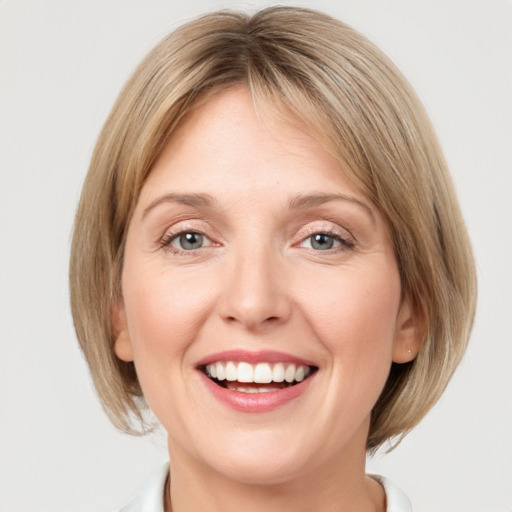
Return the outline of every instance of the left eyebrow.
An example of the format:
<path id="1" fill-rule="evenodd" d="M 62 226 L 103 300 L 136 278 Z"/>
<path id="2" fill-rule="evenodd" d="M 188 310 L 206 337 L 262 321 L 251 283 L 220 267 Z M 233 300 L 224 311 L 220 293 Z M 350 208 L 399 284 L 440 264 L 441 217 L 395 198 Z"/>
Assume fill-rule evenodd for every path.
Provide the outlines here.
<path id="1" fill-rule="evenodd" d="M 163 203 L 176 203 L 194 207 L 212 207 L 216 201 L 208 194 L 180 194 L 170 193 L 156 199 L 148 206 L 144 210 L 142 217 L 143 218 L 153 209 Z"/>
<path id="2" fill-rule="evenodd" d="M 330 202 L 337 201 L 349 202 L 364 210 L 370 217 L 373 223 L 375 224 L 375 218 L 373 212 L 369 206 L 356 198 L 340 194 L 310 194 L 308 195 L 298 195 L 290 199 L 289 204 L 289 208 L 292 210 L 313 208 Z"/>

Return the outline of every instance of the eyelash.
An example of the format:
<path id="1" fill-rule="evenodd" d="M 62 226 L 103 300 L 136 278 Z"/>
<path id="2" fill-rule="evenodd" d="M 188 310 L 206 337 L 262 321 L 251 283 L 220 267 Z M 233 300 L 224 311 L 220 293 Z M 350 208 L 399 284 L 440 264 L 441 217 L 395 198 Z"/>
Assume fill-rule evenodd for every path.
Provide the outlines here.
<path id="1" fill-rule="evenodd" d="M 212 241 L 213 237 L 208 232 L 209 230 L 203 227 L 199 229 L 195 227 L 184 225 L 181 222 L 180 225 L 166 232 L 159 242 L 160 248 L 171 253 L 171 254 L 179 256 L 195 256 L 201 250 L 213 246 L 220 245 Z M 175 240 L 179 239 L 182 235 L 197 235 L 203 237 L 208 245 L 199 247 L 196 249 L 181 249 L 172 245 Z"/>
<path id="2" fill-rule="evenodd" d="M 355 241 L 345 234 L 339 231 L 332 228 L 322 229 L 316 229 L 318 228 L 310 230 L 306 237 L 302 238 L 298 245 L 300 245 L 309 240 L 313 237 L 317 235 L 324 235 L 329 237 L 340 243 L 340 247 L 332 248 L 326 250 L 314 249 L 313 247 L 307 248 L 315 252 L 322 252 L 329 253 L 335 252 L 338 250 L 347 250 L 354 249 L 355 245 Z"/>
<path id="3" fill-rule="evenodd" d="M 207 234 L 199 230 L 191 229 L 182 229 L 166 233 L 159 243 L 160 247 L 176 255 L 195 255 L 199 250 L 215 245 Z M 336 252 L 340 250 L 350 250 L 355 247 L 355 243 L 347 236 L 332 228 L 326 229 L 311 229 L 307 235 L 296 245 L 300 245 L 318 235 L 323 235 L 333 239 L 335 242 L 339 242 L 340 246 L 333 248 L 329 248 L 325 250 L 317 249 L 313 247 L 305 248 L 317 253 L 329 253 Z M 188 234 L 201 236 L 208 240 L 210 244 L 194 249 L 187 250 L 177 248 L 172 245 L 173 241 L 184 235 Z"/>
<path id="4" fill-rule="evenodd" d="M 211 241 L 208 236 L 203 233 L 199 231 L 190 229 L 186 229 L 175 233 L 167 233 L 162 239 L 160 246 L 167 251 L 173 254 L 182 255 L 193 256 L 200 250 L 213 245 Z M 197 235 L 203 237 L 210 242 L 208 245 L 200 247 L 196 249 L 181 249 L 172 245 L 173 242 L 178 239 L 184 235 Z"/>

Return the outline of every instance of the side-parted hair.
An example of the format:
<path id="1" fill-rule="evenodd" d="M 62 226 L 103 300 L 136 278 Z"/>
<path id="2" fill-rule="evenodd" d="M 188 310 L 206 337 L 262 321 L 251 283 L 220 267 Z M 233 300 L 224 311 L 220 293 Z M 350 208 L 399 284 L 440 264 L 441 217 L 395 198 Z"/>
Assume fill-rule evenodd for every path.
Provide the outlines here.
<path id="1" fill-rule="evenodd" d="M 270 105 L 276 113 L 301 122 L 339 160 L 341 171 L 375 204 L 387 222 L 401 278 L 402 294 L 411 301 L 418 325 L 422 325 L 423 341 L 417 357 L 410 363 L 392 365 L 387 383 L 373 410 L 367 448 L 372 452 L 388 439 L 398 441 L 416 425 L 439 398 L 464 353 L 472 326 L 476 301 L 476 278 L 471 248 L 444 158 L 431 124 L 417 96 L 390 60 L 361 34 L 340 21 L 313 10 L 289 7 L 272 7 L 250 15 L 226 10 L 206 15 L 179 28 L 157 45 L 146 57 L 123 88 L 98 138 L 77 210 L 71 252 L 70 275 L 71 303 L 76 332 L 104 409 L 117 427 L 132 434 L 146 431 L 144 415 L 145 403 L 133 364 L 118 359 L 113 351 L 112 305 L 123 297 L 120 285 L 127 229 L 145 179 L 157 157 L 182 118 L 200 101 L 207 101 L 211 95 L 233 86 L 246 85 L 257 104 Z"/>

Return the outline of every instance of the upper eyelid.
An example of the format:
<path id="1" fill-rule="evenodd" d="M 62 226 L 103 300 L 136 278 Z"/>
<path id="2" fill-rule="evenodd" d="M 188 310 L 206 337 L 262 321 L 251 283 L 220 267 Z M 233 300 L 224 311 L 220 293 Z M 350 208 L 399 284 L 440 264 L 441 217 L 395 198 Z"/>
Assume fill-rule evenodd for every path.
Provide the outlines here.
<path id="1" fill-rule="evenodd" d="M 164 239 L 172 239 L 177 237 L 183 234 L 190 233 L 195 233 L 203 236 L 211 241 L 212 236 L 209 232 L 209 230 L 199 229 L 191 227 L 185 227 L 183 228 L 175 229 L 171 228 L 167 229 L 164 233 L 161 238 Z"/>
<path id="2" fill-rule="evenodd" d="M 172 240 L 184 234 L 197 234 L 202 236 L 206 238 L 211 241 L 209 236 L 204 232 L 200 230 L 194 229 L 182 229 L 174 231 L 171 230 L 167 230 L 161 238 L 167 240 Z"/>
<path id="3" fill-rule="evenodd" d="M 187 232 L 194 232 L 202 234 L 206 236 L 213 236 L 213 230 L 209 222 L 203 219 L 199 219 L 193 217 L 187 218 L 175 220 L 172 224 L 165 226 L 163 237 L 164 236 L 169 233 L 177 234 Z"/>
<path id="4" fill-rule="evenodd" d="M 343 239 L 348 239 L 352 242 L 357 242 L 357 239 L 354 235 L 351 230 L 345 227 L 341 227 L 338 223 L 324 219 L 321 220 L 310 222 L 298 230 L 297 237 L 302 240 L 314 234 L 327 233 L 325 234 L 336 235 Z M 323 225 L 319 224 L 323 222 Z"/>
<path id="5" fill-rule="evenodd" d="M 210 243 L 209 246 L 218 243 L 217 238 L 211 228 L 204 220 L 194 219 L 184 219 L 178 221 L 164 229 L 155 241 L 160 248 L 168 248 L 173 240 L 182 234 L 187 233 L 197 233 L 208 239 Z M 194 220 L 198 221 L 201 225 L 197 225 Z"/>

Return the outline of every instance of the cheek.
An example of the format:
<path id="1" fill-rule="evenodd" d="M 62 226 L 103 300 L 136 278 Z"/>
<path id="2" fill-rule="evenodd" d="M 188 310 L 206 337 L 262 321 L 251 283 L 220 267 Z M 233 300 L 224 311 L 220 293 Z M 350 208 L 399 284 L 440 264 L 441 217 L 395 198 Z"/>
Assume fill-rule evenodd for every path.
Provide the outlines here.
<path id="1" fill-rule="evenodd" d="M 209 306 L 212 302 L 210 290 L 213 289 L 203 279 L 200 286 L 196 286 L 196 280 L 184 272 L 164 270 L 153 271 L 145 268 L 143 264 L 127 261 L 123 275 L 123 293 L 128 322 L 128 327 L 136 370 L 146 400 L 150 408 L 163 425 L 181 425 L 184 429 L 183 420 L 177 412 L 186 406 L 187 389 L 185 381 L 181 377 L 190 371 L 192 361 L 188 355 L 209 313 Z M 129 272 L 135 268 L 138 272 Z"/>
<path id="2" fill-rule="evenodd" d="M 131 272 L 131 268 L 144 269 L 144 265 L 127 262 L 123 276 L 123 292 L 128 320 L 128 326 L 136 362 L 148 362 L 153 358 L 153 363 L 165 360 L 176 361 L 176 355 L 193 342 L 199 328 L 208 312 L 208 306 L 211 302 L 211 287 L 203 278 L 200 283 L 185 272 L 167 270 L 154 272 L 150 269 L 146 271 Z"/>
<path id="3" fill-rule="evenodd" d="M 390 270 L 369 269 L 365 272 L 357 269 L 347 268 L 323 277 L 317 275 L 315 282 L 315 290 L 309 290 L 307 295 L 302 298 L 309 303 L 308 308 L 315 311 L 315 316 L 322 316 L 324 324 L 332 329 L 341 328 L 350 328 L 352 324 L 364 328 L 371 328 L 371 324 L 394 326 L 396 319 L 400 298 L 400 283 L 397 271 L 392 266 Z M 338 319 L 345 319 L 342 327 Z"/>
<path id="4" fill-rule="evenodd" d="M 384 264 L 360 269 L 354 268 L 342 269 L 337 273 L 316 281 L 316 292 L 304 296 L 303 308 L 309 319 L 309 323 L 315 330 L 315 335 L 327 349 L 335 365 L 343 368 L 344 374 L 350 374 L 355 379 L 363 378 L 376 371 L 382 381 L 382 375 L 387 376 L 391 362 L 396 323 L 400 300 L 400 281 L 394 260 Z"/>

